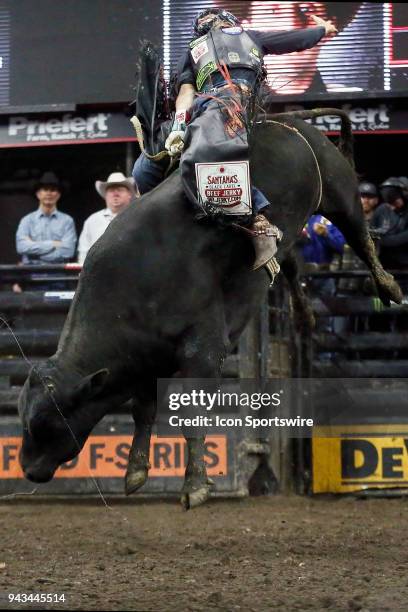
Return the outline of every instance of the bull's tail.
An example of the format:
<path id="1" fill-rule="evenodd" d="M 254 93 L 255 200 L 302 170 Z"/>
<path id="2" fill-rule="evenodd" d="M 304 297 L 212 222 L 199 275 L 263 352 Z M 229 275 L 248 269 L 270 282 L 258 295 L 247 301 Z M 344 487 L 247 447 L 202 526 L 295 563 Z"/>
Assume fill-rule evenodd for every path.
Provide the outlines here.
<path id="1" fill-rule="evenodd" d="M 296 117 L 304 120 L 322 116 L 337 116 L 341 118 L 341 124 L 340 137 L 337 145 L 339 149 L 349 162 L 353 169 L 355 168 L 354 159 L 354 153 L 352 127 L 350 119 L 346 112 L 340 109 L 334 108 L 317 108 L 319 109 L 292 111 L 290 111 L 283 113 L 278 113 L 267 116 L 277 121 Z"/>

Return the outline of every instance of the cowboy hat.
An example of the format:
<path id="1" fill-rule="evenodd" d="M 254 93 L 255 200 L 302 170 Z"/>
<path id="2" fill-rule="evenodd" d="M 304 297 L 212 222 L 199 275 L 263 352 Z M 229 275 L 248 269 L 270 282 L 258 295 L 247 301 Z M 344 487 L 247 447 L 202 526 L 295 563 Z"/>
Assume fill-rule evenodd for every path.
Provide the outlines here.
<path id="1" fill-rule="evenodd" d="M 56 173 L 49 171 L 45 171 L 42 175 L 38 180 L 35 186 L 35 192 L 42 188 L 47 187 L 55 187 L 61 192 L 62 187 L 59 178 L 54 174 Z"/>
<path id="2" fill-rule="evenodd" d="M 137 194 L 135 190 L 135 184 L 133 178 L 129 177 L 128 179 L 122 172 L 112 172 L 108 177 L 106 182 L 100 181 L 95 181 L 95 186 L 97 191 L 101 197 L 105 198 L 107 188 L 113 186 L 123 186 L 127 188 L 135 198 Z"/>

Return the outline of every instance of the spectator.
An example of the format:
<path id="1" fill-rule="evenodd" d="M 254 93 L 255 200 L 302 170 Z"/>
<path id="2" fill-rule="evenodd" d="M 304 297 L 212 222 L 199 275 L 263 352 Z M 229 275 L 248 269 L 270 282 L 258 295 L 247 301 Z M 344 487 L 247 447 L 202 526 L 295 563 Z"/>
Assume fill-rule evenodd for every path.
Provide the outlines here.
<path id="1" fill-rule="evenodd" d="M 313 215 L 308 221 L 302 233 L 302 253 L 306 270 L 328 270 L 333 259 L 336 253 L 342 254 L 345 240 L 340 231 L 327 219 L 321 215 Z"/>
<path id="2" fill-rule="evenodd" d="M 119 213 L 129 206 L 133 198 L 139 197 L 138 191 L 132 178 L 127 178 L 120 172 L 115 172 L 110 174 L 106 182 L 96 181 L 95 186 L 97 191 L 101 197 L 105 199 L 106 204 L 105 208 L 90 215 L 86 220 L 79 238 L 78 255 L 78 261 L 82 265 L 90 248 L 100 237 L 114 218 Z"/>
<path id="3" fill-rule="evenodd" d="M 341 232 L 327 219 L 321 215 L 313 215 L 308 221 L 302 233 L 301 243 L 303 259 L 305 263 L 305 271 L 308 272 L 329 270 L 335 254 L 342 254 L 345 240 Z M 334 278 L 312 278 L 308 284 L 313 295 L 323 298 L 336 295 L 336 287 Z M 334 321 L 332 317 L 328 317 L 319 321 L 317 325 L 317 330 L 323 332 L 329 332 L 333 331 Z M 331 354 L 324 352 L 319 354 L 318 359 L 322 360 L 331 358 Z"/>
<path id="4" fill-rule="evenodd" d="M 379 205 L 379 196 L 377 188 L 374 183 L 366 182 L 362 182 L 359 186 L 359 191 L 361 199 L 361 202 L 365 218 L 368 224 L 370 223 L 374 213 L 375 208 Z"/>
<path id="5" fill-rule="evenodd" d="M 16 246 L 18 254 L 22 256 L 22 264 L 51 264 L 67 262 L 74 256 L 77 237 L 74 222 L 71 216 L 61 212 L 57 208 L 57 204 L 61 196 L 61 185 L 59 180 L 53 172 L 44 172 L 37 185 L 35 194 L 39 204 L 39 209 L 23 217 L 19 224 L 16 235 Z"/>
<path id="6" fill-rule="evenodd" d="M 405 177 L 400 178 L 394 177 L 390 177 L 380 185 L 380 189 L 383 202 L 375 209 L 371 222 L 371 226 L 379 233 L 380 258 L 384 266 L 391 269 L 398 269 L 403 270 L 408 269 L 408 208 L 407 204 L 408 198 L 407 187 L 404 181 Z"/>

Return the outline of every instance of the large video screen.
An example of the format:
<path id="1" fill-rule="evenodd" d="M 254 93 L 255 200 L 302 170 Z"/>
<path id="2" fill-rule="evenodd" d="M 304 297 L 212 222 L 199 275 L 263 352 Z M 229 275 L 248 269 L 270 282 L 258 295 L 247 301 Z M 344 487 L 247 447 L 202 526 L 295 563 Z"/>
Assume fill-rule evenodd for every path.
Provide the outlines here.
<path id="1" fill-rule="evenodd" d="M 178 59 L 185 52 L 192 37 L 192 21 L 199 11 L 211 7 L 223 7 L 234 13 L 247 29 L 278 31 L 313 26 L 312 14 L 334 21 L 339 31 L 336 37 L 323 39 L 316 47 L 299 53 L 265 56 L 269 84 L 276 97 L 303 100 L 336 97 L 363 97 L 366 92 L 397 94 L 408 92 L 408 3 L 338 2 L 300 2 L 177 0 L 0 0 L 0 108 L 45 105 L 110 103 L 131 101 L 134 92 L 136 63 L 140 41 L 147 38 L 162 50 L 167 74 L 176 69 Z"/>
<path id="2" fill-rule="evenodd" d="M 0 0 L 0 105 L 6 105 L 9 103 L 10 87 L 9 79 L 10 57 L 10 17 L 9 4 L 7 0 Z"/>
<path id="3" fill-rule="evenodd" d="M 160 47 L 162 42 L 162 0 L 0 0 L 0 48 L 9 48 L 8 56 L 4 52 L 3 75 L 8 71 L 9 89 L 4 88 L 1 80 L 0 105 L 21 106 L 33 106 L 67 104 L 87 104 L 131 101 L 134 94 L 136 63 L 141 39 L 149 39 Z M 8 21 L 8 29 L 3 29 L 3 14 Z"/>
<path id="4" fill-rule="evenodd" d="M 408 91 L 408 3 L 342 2 L 316 2 L 228 1 L 164 0 L 165 23 L 164 44 L 167 71 L 175 69 L 177 60 L 191 39 L 191 23 L 200 10 L 212 7 L 227 9 L 240 19 L 244 28 L 274 32 L 315 26 L 312 15 L 333 21 L 339 32 L 335 37 L 323 39 L 317 46 L 299 53 L 265 56 L 265 62 L 268 73 L 268 84 L 276 96 L 296 96 L 300 99 L 307 99 L 333 96 L 339 98 L 345 93 L 349 97 L 362 97 L 367 92 L 374 93 Z"/>

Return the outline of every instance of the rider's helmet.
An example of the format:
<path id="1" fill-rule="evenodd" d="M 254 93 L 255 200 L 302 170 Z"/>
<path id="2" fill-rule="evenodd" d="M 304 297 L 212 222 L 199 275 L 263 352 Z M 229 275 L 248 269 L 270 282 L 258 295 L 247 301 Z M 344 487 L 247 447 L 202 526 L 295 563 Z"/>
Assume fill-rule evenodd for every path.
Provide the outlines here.
<path id="1" fill-rule="evenodd" d="M 210 8 L 201 11 L 194 19 L 193 24 L 194 35 L 198 37 L 203 35 L 210 31 L 214 25 L 217 20 L 221 20 L 226 22 L 232 26 L 236 26 L 240 25 L 239 19 L 229 12 L 224 9 Z M 212 15 L 215 17 L 211 19 L 200 25 L 199 21 L 208 15 Z"/>

